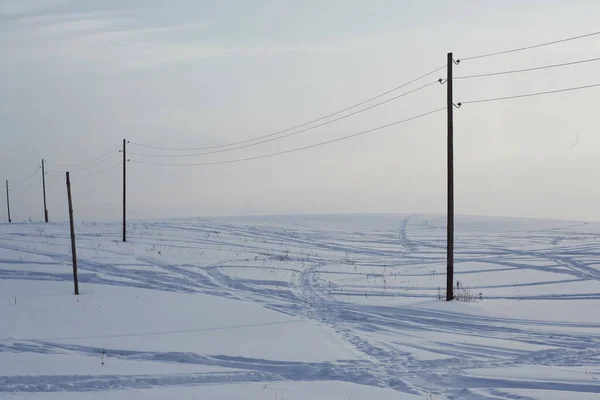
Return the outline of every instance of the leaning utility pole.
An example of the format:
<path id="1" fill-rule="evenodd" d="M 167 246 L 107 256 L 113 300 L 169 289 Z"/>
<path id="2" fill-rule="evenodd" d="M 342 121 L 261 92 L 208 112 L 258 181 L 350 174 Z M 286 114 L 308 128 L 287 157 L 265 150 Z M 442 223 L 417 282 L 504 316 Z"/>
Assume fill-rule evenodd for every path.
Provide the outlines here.
<path id="1" fill-rule="evenodd" d="M 6 180 L 6 188 L 7 204 L 8 218 L 8 222 L 11 223 L 10 205 L 9 192 L 9 182 L 10 181 Z"/>
<path id="2" fill-rule="evenodd" d="M 454 106 L 453 101 L 453 65 L 454 61 L 452 52 L 447 54 L 447 279 L 446 300 L 450 301 L 454 299 L 453 288 L 454 262 L 454 179 L 453 156 L 453 110 Z"/>
<path id="3" fill-rule="evenodd" d="M 75 238 L 74 222 L 72 201 L 71 192 L 71 188 L 69 172 L 66 172 L 66 180 L 68 199 L 68 205 L 70 224 L 71 247 L 72 255 L 73 278 L 74 282 L 74 294 L 79 296 L 77 265 L 76 245 Z"/>
<path id="4" fill-rule="evenodd" d="M 44 159 L 42 159 L 42 165 L 41 163 L 42 173 L 43 192 L 44 210 L 44 214 L 45 222 L 48 223 L 49 221 L 48 217 L 48 213 L 46 199 L 46 195 L 45 176 Z"/>
<path id="5" fill-rule="evenodd" d="M 123 224 L 122 228 L 123 232 L 123 239 L 122 237 L 123 242 L 126 242 L 126 161 L 127 163 L 126 154 L 126 143 L 127 143 L 126 139 L 123 139 L 123 147 L 122 151 L 123 155 L 123 220 L 122 224 Z"/>

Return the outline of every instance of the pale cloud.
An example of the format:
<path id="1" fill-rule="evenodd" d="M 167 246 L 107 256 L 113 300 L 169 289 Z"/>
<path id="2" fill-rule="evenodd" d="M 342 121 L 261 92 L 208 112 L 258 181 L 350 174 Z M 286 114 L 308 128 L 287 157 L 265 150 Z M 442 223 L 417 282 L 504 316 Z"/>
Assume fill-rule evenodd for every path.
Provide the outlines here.
<path id="1" fill-rule="evenodd" d="M 0 16 L 12 16 L 29 13 L 33 13 L 45 10 L 57 6 L 66 5 L 73 2 L 73 0 L 0 0 Z"/>
<path id="2" fill-rule="evenodd" d="M 66 18 L 61 21 L 57 21 L 38 28 L 36 34 L 44 36 L 49 35 L 79 35 L 112 29 L 119 25 L 123 24 L 126 21 L 109 18 L 93 17 L 91 16 L 87 18 Z"/>
<path id="3" fill-rule="evenodd" d="M 26 13 L 7 20 L 3 22 L 2 27 L 4 29 L 19 29 L 31 28 L 36 26 L 42 26 L 45 24 L 52 24 L 67 21 L 71 21 L 95 19 L 103 17 L 110 17 L 123 16 L 122 12 L 118 14 L 108 11 L 84 12 L 78 12 L 72 11 L 70 12 L 57 12 L 38 14 L 33 13 L 33 14 Z"/>
<path id="4" fill-rule="evenodd" d="M 13 61 L 21 59 L 25 62 L 47 59 L 52 61 L 53 55 L 63 56 L 62 62 L 75 63 L 85 63 L 98 70 L 112 73 L 161 67 L 175 64 L 212 58 L 290 52 L 323 51 L 317 48 L 297 47 L 266 47 L 236 46 L 230 43 L 226 45 L 192 38 L 202 36 L 203 23 L 187 23 L 169 26 L 155 26 L 135 28 L 128 28 L 135 19 L 109 12 L 96 13 L 69 13 L 34 16 L 27 16 L 14 20 L 4 29 L 6 34 L 0 40 L 0 45 L 4 50 L 12 53 Z M 33 59 L 31 49 L 24 49 L 20 44 L 24 42 L 30 42 L 36 49 Z M 13 39 L 19 37 L 18 41 Z"/>

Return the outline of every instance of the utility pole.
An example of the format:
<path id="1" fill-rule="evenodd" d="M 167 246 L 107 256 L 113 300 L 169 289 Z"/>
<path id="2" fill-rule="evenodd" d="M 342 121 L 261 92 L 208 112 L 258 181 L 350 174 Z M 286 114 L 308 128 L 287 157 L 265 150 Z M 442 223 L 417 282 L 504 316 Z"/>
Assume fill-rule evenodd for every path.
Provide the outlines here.
<path id="1" fill-rule="evenodd" d="M 8 218 L 8 222 L 11 223 L 10 205 L 9 192 L 9 182 L 10 181 L 6 180 L 6 188 L 7 204 Z"/>
<path id="2" fill-rule="evenodd" d="M 453 289 L 454 261 L 454 181 L 453 148 L 453 110 L 454 106 L 453 101 L 453 67 L 454 61 L 452 52 L 447 54 L 447 279 L 446 300 L 451 302 L 454 298 Z"/>
<path id="3" fill-rule="evenodd" d="M 45 174 L 44 159 L 42 159 L 42 171 L 43 191 L 44 210 L 44 214 L 45 222 L 48 223 L 49 221 L 48 217 L 48 213 L 46 199 L 46 191 L 45 178 Z"/>
<path id="4" fill-rule="evenodd" d="M 71 244 L 72 258 L 73 268 L 74 290 L 75 295 L 79 295 L 78 283 L 77 262 L 75 236 L 73 210 L 71 192 L 71 188 L 69 172 L 66 172 L 66 180 L 68 199 L 68 204 L 70 223 Z"/>
<path id="5" fill-rule="evenodd" d="M 126 242 L 126 161 L 127 163 L 126 154 L 126 143 L 127 143 L 126 139 L 123 139 L 123 147 L 122 151 L 123 155 L 123 220 L 122 224 L 123 224 L 122 228 L 123 232 L 123 242 Z"/>

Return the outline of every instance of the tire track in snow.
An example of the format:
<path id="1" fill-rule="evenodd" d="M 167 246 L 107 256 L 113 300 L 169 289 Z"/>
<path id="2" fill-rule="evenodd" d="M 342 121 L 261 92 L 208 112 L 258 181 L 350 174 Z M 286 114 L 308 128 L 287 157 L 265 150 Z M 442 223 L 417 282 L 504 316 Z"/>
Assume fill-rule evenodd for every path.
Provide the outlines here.
<path id="1" fill-rule="evenodd" d="M 51 392 L 77 392 L 106 391 L 132 389 L 144 389 L 158 387 L 189 386 L 207 384 L 220 384 L 257 382 L 280 381 L 284 380 L 280 375 L 251 371 L 234 372 L 197 373 L 158 375 L 47 375 L 25 376 L 0 376 L 0 393 L 7 393 L 30 392 L 34 393 Z"/>
<path id="2" fill-rule="evenodd" d="M 106 357 L 129 361 L 141 361 L 163 363 L 173 363 L 224 368 L 232 371 L 217 372 L 156 375 L 112 376 L 49 375 L 45 376 L 10 376 L 0 377 L 0 392 L 37 392 L 105 390 L 145 387 L 188 385 L 243 382 L 294 381 L 340 381 L 380 387 L 388 386 L 374 373 L 371 363 L 365 360 L 347 360 L 316 362 L 283 361 L 220 355 L 205 355 L 186 352 L 159 352 L 113 349 L 35 341 L 36 342 L 14 342 L 0 346 L 0 351 L 8 351 L 50 354 L 54 353 L 63 354 L 67 353 L 96 357 L 105 350 Z"/>

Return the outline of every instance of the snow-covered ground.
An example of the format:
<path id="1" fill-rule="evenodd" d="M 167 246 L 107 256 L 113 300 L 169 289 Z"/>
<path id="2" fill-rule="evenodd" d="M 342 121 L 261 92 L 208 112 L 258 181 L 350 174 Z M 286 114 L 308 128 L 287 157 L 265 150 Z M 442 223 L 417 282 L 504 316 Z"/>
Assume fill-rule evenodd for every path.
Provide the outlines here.
<path id="1" fill-rule="evenodd" d="M 353 216 L 299 216 L 138 221 L 130 223 L 128 243 L 120 242 L 120 224 L 77 223 L 80 296 L 73 295 L 68 223 L 0 223 L 0 395 L 18 399 L 132 399 L 323 399 L 599 399 L 600 391 L 600 223 L 472 217 L 456 218 L 456 279 L 481 301 L 465 303 L 439 301 L 445 286 L 445 219 L 439 216 L 407 215 L 357 215 Z"/>

